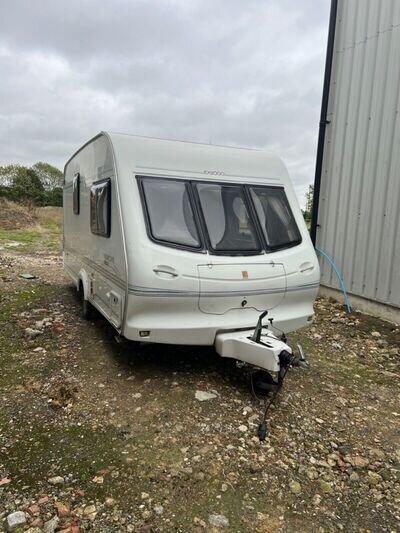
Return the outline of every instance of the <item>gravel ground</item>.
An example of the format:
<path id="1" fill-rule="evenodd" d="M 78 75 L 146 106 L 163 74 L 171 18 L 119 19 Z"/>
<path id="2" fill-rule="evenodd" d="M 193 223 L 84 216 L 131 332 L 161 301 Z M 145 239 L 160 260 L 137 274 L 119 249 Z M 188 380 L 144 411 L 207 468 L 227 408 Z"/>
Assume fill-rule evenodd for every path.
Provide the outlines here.
<path id="1" fill-rule="evenodd" d="M 63 274 L 59 255 L 2 253 L 0 257 L 0 530 L 14 523 L 15 531 L 76 533 L 80 531 L 117 532 L 202 532 L 206 531 L 315 532 L 391 532 L 400 531 L 400 401 L 398 391 L 400 372 L 400 327 L 357 313 L 347 315 L 341 305 L 322 299 L 316 304 L 317 317 L 311 328 L 290 335 L 288 343 L 302 342 L 311 363 L 311 370 L 292 369 L 269 417 L 271 435 L 261 444 L 256 435 L 263 404 L 250 395 L 248 373 L 206 348 L 147 345 L 138 348 L 129 343 L 116 343 L 114 330 L 100 317 L 88 323 L 81 320 L 75 292 Z M 211 393 L 209 399 L 200 402 L 198 391 Z M 27 272 L 37 276 L 31 281 L 18 276 Z"/>

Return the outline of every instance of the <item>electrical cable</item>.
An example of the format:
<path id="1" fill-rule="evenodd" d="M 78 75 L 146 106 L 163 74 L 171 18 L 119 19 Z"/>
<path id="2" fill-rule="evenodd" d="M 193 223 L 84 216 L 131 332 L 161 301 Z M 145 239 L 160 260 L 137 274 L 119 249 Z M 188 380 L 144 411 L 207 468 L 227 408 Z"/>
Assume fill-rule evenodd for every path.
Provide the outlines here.
<path id="1" fill-rule="evenodd" d="M 346 289 L 342 278 L 338 268 L 333 259 L 333 258 L 324 251 L 317 247 L 315 247 L 315 250 L 325 257 L 331 265 L 336 275 L 343 293 L 345 302 L 345 305 L 349 314 L 352 312 L 352 307 L 350 303 Z"/>
<path id="2" fill-rule="evenodd" d="M 258 430 L 258 436 L 260 441 L 264 441 L 268 434 L 268 429 L 266 419 L 269 410 L 271 406 L 274 402 L 277 396 L 283 385 L 284 380 L 287 373 L 292 364 L 295 359 L 295 355 L 292 354 L 291 359 L 285 367 L 283 373 L 279 375 L 278 379 L 277 388 L 273 392 L 272 396 L 268 399 L 268 398 L 265 399 L 265 403 L 264 412 L 259 425 Z M 253 379 L 251 379 L 252 390 L 255 397 L 257 398 L 254 391 Z"/>

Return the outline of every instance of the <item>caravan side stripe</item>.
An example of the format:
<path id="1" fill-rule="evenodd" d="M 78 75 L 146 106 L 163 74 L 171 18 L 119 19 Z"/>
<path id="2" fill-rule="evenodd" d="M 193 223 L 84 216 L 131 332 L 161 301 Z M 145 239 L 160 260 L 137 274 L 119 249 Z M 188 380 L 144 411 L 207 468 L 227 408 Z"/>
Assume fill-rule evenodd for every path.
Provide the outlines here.
<path id="1" fill-rule="evenodd" d="M 140 296 L 153 297 L 185 297 L 193 298 L 204 297 L 221 297 L 244 296 L 252 295 L 275 294 L 284 294 L 287 292 L 291 292 L 309 290 L 314 290 L 319 287 L 319 283 L 312 283 L 284 288 L 278 288 L 264 289 L 245 291 L 246 290 L 238 291 L 185 291 L 154 288 L 148 288 L 130 285 L 128 290 L 129 294 Z"/>

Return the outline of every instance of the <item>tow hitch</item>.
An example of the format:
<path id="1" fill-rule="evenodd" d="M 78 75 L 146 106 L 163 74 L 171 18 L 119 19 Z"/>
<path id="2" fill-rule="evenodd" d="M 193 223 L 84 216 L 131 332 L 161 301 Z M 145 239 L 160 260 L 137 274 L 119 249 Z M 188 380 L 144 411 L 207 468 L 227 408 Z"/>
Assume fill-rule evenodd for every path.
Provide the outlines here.
<path id="1" fill-rule="evenodd" d="M 265 409 L 258 430 L 259 440 L 264 441 L 268 434 L 267 415 L 269 410 L 283 384 L 286 375 L 290 367 L 300 367 L 306 370 L 309 366 L 301 346 L 297 345 L 299 354 L 294 354 L 292 349 L 286 342 L 286 337 L 283 331 L 280 339 L 265 326 L 261 323 L 269 312 L 265 310 L 259 317 L 257 324 L 254 330 L 226 332 L 217 334 L 215 344 L 216 350 L 221 356 L 238 359 L 240 364 L 255 367 L 250 376 L 252 392 L 255 398 L 259 398 L 256 394 L 265 396 Z M 276 380 L 269 372 L 277 373 Z M 273 319 L 269 318 L 269 322 L 273 327 Z"/>

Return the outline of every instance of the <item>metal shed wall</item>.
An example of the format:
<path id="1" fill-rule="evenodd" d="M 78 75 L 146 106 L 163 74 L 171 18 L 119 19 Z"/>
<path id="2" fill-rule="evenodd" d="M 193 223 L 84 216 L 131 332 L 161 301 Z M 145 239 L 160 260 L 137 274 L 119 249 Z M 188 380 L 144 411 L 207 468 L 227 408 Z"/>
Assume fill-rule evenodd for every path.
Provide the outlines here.
<path id="1" fill-rule="evenodd" d="M 316 245 L 333 257 L 340 269 L 347 288 L 350 293 L 372 301 L 400 308 L 400 128 L 399 109 L 400 87 L 400 0 L 339 0 L 338 4 L 327 118 L 329 122 L 326 130 L 322 166 Z M 321 260 L 321 284 L 339 290 L 335 276 L 326 260 Z"/>

